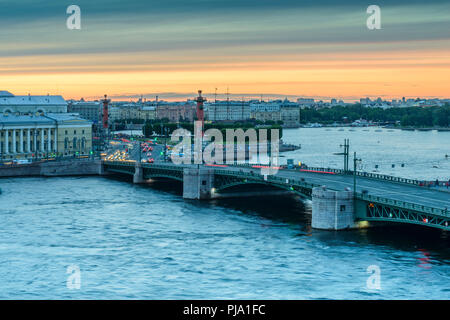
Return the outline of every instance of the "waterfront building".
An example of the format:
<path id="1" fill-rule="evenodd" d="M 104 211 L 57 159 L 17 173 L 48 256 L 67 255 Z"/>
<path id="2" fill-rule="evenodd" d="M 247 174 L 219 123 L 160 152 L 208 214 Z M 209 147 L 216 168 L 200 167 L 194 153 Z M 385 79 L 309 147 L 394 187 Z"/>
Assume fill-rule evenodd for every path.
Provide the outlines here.
<path id="1" fill-rule="evenodd" d="M 253 103 L 250 105 L 251 113 L 251 118 L 260 121 L 264 122 L 269 121 L 281 121 L 281 109 L 279 104 L 262 102 L 257 102 L 259 103 Z"/>
<path id="2" fill-rule="evenodd" d="M 17 96 L 7 91 L 0 91 L 0 113 L 18 114 L 53 113 L 63 113 L 67 112 L 67 103 L 62 96 L 58 95 L 53 95 L 37 96 L 33 95 Z"/>
<path id="3" fill-rule="evenodd" d="M 281 121 L 283 122 L 283 126 L 286 127 L 298 127 L 300 124 L 300 108 L 298 104 L 293 102 L 291 102 L 287 100 L 287 99 L 282 102 L 280 106 L 281 116 Z"/>
<path id="4" fill-rule="evenodd" d="M 4 160 L 19 159 L 27 159 L 48 156 L 68 156 L 76 154 L 83 155 L 88 154 L 92 149 L 92 122 L 81 118 L 77 114 L 59 113 L 20 115 L 4 113 L 0 118 L 0 159 Z"/>
<path id="5" fill-rule="evenodd" d="M 300 108 L 299 104 L 285 99 L 284 101 L 278 100 L 268 102 L 264 102 L 252 103 L 250 107 L 251 111 L 251 118 L 257 120 L 265 122 L 266 121 L 282 121 L 284 127 L 298 127 L 300 123 Z"/>

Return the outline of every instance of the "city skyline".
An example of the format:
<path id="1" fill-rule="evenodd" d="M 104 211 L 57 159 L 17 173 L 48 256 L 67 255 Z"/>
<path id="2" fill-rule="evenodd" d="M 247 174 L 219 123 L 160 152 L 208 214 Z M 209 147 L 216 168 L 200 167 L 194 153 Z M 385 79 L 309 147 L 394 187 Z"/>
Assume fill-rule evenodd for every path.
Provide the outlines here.
<path id="1" fill-rule="evenodd" d="M 142 3 L 138 1 L 131 1 L 126 4 L 115 1 L 99 1 L 94 4 L 83 0 L 77 3 L 81 9 L 81 30 L 68 30 L 66 24 L 68 3 L 37 3 L 33 1 L 21 1 L 20 4 L 3 0 L 0 15 L 0 42 L 0 88 L 18 94 L 61 94 L 67 99 L 86 99 L 101 98 L 103 94 L 128 98 L 151 95 L 189 97 L 199 89 L 212 95 L 217 87 L 222 95 L 228 90 L 235 96 L 297 97 L 334 98 L 350 101 L 365 97 L 389 99 L 410 98 L 448 98 L 450 70 L 449 2 L 434 0 L 425 5 L 417 1 L 380 1 L 382 29 L 370 30 L 366 28 L 367 5 L 348 0 L 336 4 L 331 1 L 283 1 L 275 3 L 268 1 L 234 1 L 224 4 L 218 1 L 193 1 L 188 4 L 180 1 Z"/>

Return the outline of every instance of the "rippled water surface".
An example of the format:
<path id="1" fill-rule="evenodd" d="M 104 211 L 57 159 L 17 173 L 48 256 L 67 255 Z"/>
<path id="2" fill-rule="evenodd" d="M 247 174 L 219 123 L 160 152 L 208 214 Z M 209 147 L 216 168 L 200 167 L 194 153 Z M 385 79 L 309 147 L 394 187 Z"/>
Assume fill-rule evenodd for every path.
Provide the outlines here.
<path id="1" fill-rule="evenodd" d="M 370 172 L 376 171 L 380 173 L 409 178 L 433 180 L 437 179 L 444 180 L 450 179 L 450 132 L 424 131 L 408 131 L 372 127 L 368 128 L 305 128 L 284 130 L 283 138 L 287 143 L 301 144 L 303 149 L 283 154 L 287 158 L 291 158 L 305 163 L 312 166 L 343 168 L 343 156 L 333 155 L 344 150 L 339 146 L 344 143 L 344 139 L 350 139 L 350 168 L 353 169 L 353 152 L 357 152 L 357 157 L 362 159 L 362 163 L 358 165 L 358 170 Z"/>
<path id="2" fill-rule="evenodd" d="M 234 199 L 202 202 L 183 200 L 180 196 L 180 186 L 172 183 L 152 185 L 134 185 L 125 179 L 94 177 L 69 177 L 65 178 L 20 178 L 0 179 L 0 214 L 0 299 L 11 299 L 233 299 L 450 299 L 450 236 L 442 231 L 411 226 L 389 227 L 340 232 L 328 232 L 309 229 L 310 205 L 297 198 Z M 79 266 L 81 273 L 81 286 L 79 290 L 67 288 L 67 268 L 71 265 Z M 377 265 L 381 271 L 381 290 L 367 289 L 368 276 L 367 267 Z M 310 143 L 302 139 L 304 157 L 316 152 L 305 147 Z M 295 131 L 285 132 L 285 138 Z"/>

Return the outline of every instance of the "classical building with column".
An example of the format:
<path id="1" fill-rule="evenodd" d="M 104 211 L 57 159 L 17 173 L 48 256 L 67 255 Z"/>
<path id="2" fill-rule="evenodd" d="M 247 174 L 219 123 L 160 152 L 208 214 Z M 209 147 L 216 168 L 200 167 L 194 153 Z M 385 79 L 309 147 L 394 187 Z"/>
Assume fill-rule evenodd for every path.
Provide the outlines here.
<path id="1" fill-rule="evenodd" d="M 82 155 L 89 154 L 92 149 L 92 122 L 81 118 L 75 115 L 66 113 L 39 115 L 21 115 L 4 113 L 0 115 L 0 160 L 24 159 L 37 158 L 49 156 L 68 156 L 76 154 Z"/>

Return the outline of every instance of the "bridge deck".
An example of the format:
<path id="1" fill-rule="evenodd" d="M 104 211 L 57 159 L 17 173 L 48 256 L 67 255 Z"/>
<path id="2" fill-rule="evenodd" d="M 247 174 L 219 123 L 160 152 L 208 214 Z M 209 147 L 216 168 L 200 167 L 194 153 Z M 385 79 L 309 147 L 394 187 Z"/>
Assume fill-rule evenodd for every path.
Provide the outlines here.
<path id="1" fill-rule="evenodd" d="M 421 187 L 387 181 L 382 181 L 361 177 L 357 177 L 357 193 L 367 189 L 369 195 L 382 197 L 400 201 L 408 202 L 420 205 L 443 209 L 447 208 L 450 209 L 450 193 L 429 189 L 425 187 Z M 353 189 L 353 176 L 343 175 L 336 175 L 317 173 L 295 172 L 281 170 L 278 176 L 285 177 L 302 178 L 312 183 L 327 185 L 331 189 L 342 190 L 348 187 Z"/>
<path id="2" fill-rule="evenodd" d="M 411 203 L 416 205 L 445 210 L 446 209 L 450 210 L 450 193 L 418 186 L 384 180 L 380 180 L 357 176 L 357 192 L 361 193 L 364 189 L 368 191 L 368 195 L 373 196 Z M 351 175 L 306 172 L 294 170 L 280 169 L 276 175 L 276 177 L 299 180 L 303 179 L 306 182 L 318 185 L 326 185 L 329 189 L 338 190 L 343 190 L 348 187 L 353 190 L 353 176 Z M 225 168 L 216 168 L 221 171 L 226 170 L 232 175 L 239 175 L 240 172 L 247 173 L 253 172 L 256 175 L 262 172 L 258 169 L 249 167 L 233 166 L 228 166 Z M 143 164 L 144 167 L 160 166 L 167 167 L 176 167 L 179 171 L 186 167 L 197 167 L 197 165 L 178 165 L 166 163 L 156 163 L 154 164 Z M 134 165 L 129 162 L 128 165 Z"/>

